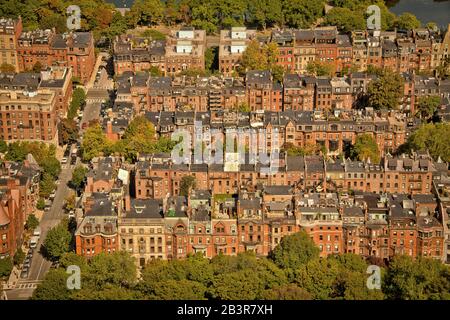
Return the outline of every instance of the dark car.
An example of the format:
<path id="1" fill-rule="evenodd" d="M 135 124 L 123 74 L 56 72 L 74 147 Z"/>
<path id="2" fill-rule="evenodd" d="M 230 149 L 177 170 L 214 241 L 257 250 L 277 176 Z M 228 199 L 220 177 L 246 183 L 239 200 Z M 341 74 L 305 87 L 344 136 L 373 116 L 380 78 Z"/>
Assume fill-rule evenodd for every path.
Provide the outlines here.
<path id="1" fill-rule="evenodd" d="M 29 269 L 27 268 L 23 268 L 22 272 L 21 273 L 21 278 L 28 278 L 29 274 Z"/>

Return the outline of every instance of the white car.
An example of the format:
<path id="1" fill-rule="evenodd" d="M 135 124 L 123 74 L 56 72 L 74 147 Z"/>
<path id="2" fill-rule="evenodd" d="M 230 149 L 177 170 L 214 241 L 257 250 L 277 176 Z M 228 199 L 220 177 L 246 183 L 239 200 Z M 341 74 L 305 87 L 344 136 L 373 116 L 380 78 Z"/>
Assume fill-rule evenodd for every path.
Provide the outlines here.
<path id="1" fill-rule="evenodd" d="M 68 160 L 67 159 L 66 157 L 65 157 L 61 159 L 61 163 L 64 164 L 66 164 Z"/>

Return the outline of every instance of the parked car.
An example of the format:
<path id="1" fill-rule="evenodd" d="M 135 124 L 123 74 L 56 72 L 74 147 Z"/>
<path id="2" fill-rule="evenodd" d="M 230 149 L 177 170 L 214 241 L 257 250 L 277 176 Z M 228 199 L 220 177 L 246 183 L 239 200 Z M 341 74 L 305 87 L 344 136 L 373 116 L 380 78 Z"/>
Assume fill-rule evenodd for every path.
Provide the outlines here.
<path id="1" fill-rule="evenodd" d="M 41 233 L 41 228 L 42 227 L 38 226 L 34 229 L 33 233 L 33 237 L 34 236 L 40 237 Z"/>
<path id="2" fill-rule="evenodd" d="M 22 268 L 21 277 L 22 279 L 27 278 L 28 278 L 29 273 L 29 269 L 28 268 L 24 268 L 23 270 Z"/>
<path id="3" fill-rule="evenodd" d="M 68 163 L 67 162 L 67 158 L 65 157 L 61 159 L 61 163 L 64 164 Z"/>
<path id="4" fill-rule="evenodd" d="M 26 258 L 23 264 L 24 269 L 25 268 L 29 268 L 31 265 L 31 258 Z"/>
<path id="5" fill-rule="evenodd" d="M 38 240 L 39 242 L 39 237 L 34 236 L 30 239 L 30 243 L 29 247 L 32 248 L 36 248 L 37 246 Z"/>

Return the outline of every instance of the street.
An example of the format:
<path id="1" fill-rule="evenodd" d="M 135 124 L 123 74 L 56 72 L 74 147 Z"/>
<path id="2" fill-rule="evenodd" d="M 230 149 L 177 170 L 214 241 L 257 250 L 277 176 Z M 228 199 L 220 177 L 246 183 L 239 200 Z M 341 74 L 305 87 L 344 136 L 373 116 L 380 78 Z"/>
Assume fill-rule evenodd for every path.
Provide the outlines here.
<path id="1" fill-rule="evenodd" d="M 59 183 L 56 190 L 56 194 L 50 210 L 44 213 L 40 223 L 41 229 L 41 236 L 37 246 L 37 250 L 34 254 L 30 268 L 29 277 L 26 279 L 20 279 L 16 285 L 16 288 L 5 292 L 9 300 L 20 299 L 27 299 L 31 296 L 36 284 L 43 280 L 46 274 L 50 268 L 52 263 L 44 258 L 38 251 L 42 244 L 48 232 L 52 227 L 56 226 L 65 215 L 63 208 L 64 200 L 68 192 L 69 188 L 67 185 L 71 178 L 74 165 L 63 167 L 59 177 Z"/>
<path id="2" fill-rule="evenodd" d="M 39 252 L 45 238 L 49 230 L 58 224 L 65 215 L 63 208 L 65 198 L 69 192 L 68 182 L 71 180 L 73 170 L 76 165 L 64 164 L 61 171 L 56 189 L 56 193 L 50 210 L 44 213 L 40 222 L 41 234 L 37 247 L 32 260 L 28 278 L 18 280 L 14 289 L 5 290 L 7 300 L 25 300 L 30 298 L 34 290 L 40 282 L 44 279 L 52 264 L 52 262 L 45 259 Z M 89 122 L 99 118 L 100 114 L 101 103 L 109 98 L 108 89 L 113 89 L 113 81 L 109 79 L 106 70 L 101 68 L 101 74 L 97 83 L 90 81 L 87 85 L 87 95 L 86 104 L 80 124 Z M 93 74 L 91 78 L 95 79 L 95 76 L 101 63 L 102 54 L 98 58 Z"/>

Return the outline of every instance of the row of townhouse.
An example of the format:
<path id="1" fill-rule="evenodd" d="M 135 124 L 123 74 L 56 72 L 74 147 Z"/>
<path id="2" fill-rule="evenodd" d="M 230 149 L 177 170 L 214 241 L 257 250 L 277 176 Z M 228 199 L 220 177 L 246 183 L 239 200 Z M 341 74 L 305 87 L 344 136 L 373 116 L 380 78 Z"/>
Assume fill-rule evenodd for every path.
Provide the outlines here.
<path id="1" fill-rule="evenodd" d="M 68 108 L 72 93 L 72 69 L 64 67 L 53 66 L 38 73 L 32 72 L 26 72 L 14 74 L 0 73 L 0 139 L 10 142 L 19 140 L 40 141 L 55 143 L 58 141 L 58 126 L 59 120 L 67 114 Z"/>
<path id="2" fill-rule="evenodd" d="M 221 77 L 153 77 L 148 73 L 135 74 L 131 72 L 126 72 L 117 78 L 117 102 L 132 102 L 136 113 L 141 113 L 145 111 L 198 111 L 221 110 L 237 110 L 244 106 L 252 111 L 278 111 L 349 110 L 359 106 L 362 97 L 367 93 L 369 83 L 377 79 L 376 75 L 359 72 L 355 72 L 343 77 L 318 77 L 296 74 L 285 74 L 282 83 L 274 82 L 272 75 L 268 70 L 248 71 L 245 79 Z M 443 99 L 450 96 L 450 81 L 407 73 L 402 73 L 403 83 L 402 96 L 398 103 L 400 110 L 410 115 L 414 115 L 419 98 L 424 96 L 440 95 Z"/>
<path id="3" fill-rule="evenodd" d="M 196 30 L 191 27 L 184 27 L 179 30 L 171 30 L 167 40 L 155 40 L 126 34 L 117 36 L 113 44 L 113 57 L 115 74 L 119 75 L 127 71 L 136 72 L 157 68 L 165 75 L 173 75 L 189 69 L 204 70 L 205 66 L 206 34 L 205 30 Z"/>
<path id="4" fill-rule="evenodd" d="M 319 248 L 321 257 L 348 252 L 386 260 L 397 254 L 406 254 L 413 257 L 424 256 L 445 261 L 443 217 L 438 208 L 439 204 L 437 197 L 430 192 L 414 194 L 398 193 L 383 193 L 379 194 L 357 191 L 352 194 L 312 190 L 304 192 L 295 186 L 258 183 L 252 188 L 243 187 L 227 195 L 212 188 L 204 188 L 197 177 L 197 186 L 185 197 L 172 192 L 158 198 L 151 195 L 137 197 L 138 187 L 133 185 L 133 170 L 125 169 L 120 159 L 116 158 L 99 159 L 92 171 L 99 171 L 111 165 L 107 182 L 88 180 L 84 214 L 78 221 L 76 236 L 77 254 L 90 257 L 103 252 L 113 252 L 119 250 L 130 252 L 139 266 L 144 266 L 150 259 L 174 259 L 200 252 L 208 258 L 221 254 L 233 255 L 250 250 L 259 255 L 266 255 L 278 245 L 283 237 L 301 230 L 306 231 Z"/>
<path id="5" fill-rule="evenodd" d="M 349 33 L 339 33 L 336 26 L 297 30 L 293 29 L 273 30 L 270 35 L 259 34 L 254 30 L 248 30 L 244 27 L 234 27 L 220 32 L 218 56 L 220 72 L 226 76 L 234 75 L 241 62 L 242 55 L 250 41 L 257 41 L 261 44 L 272 42 L 278 44 L 279 52 L 276 62 L 289 73 L 305 73 L 309 63 L 318 62 L 331 65 L 334 72 L 345 74 L 351 66 L 360 71 L 366 70 L 369 65 L 384 68 L 390 68 L 398 72 L 425 71 L 436 69 L 449 56 L 450 34 L 448 30 L 444 35 L 440 31 L 423 28 L 411 30 L 380 31 L 374 30 L 356 30 Z M 206 42 L 205 31 L 185 27 L 179 30 L 171 30 L 167 40 L 155 40 L 129 35 L 118 36 L 114 43 L 114 63 L 116 74 L 121 74 L 126 71 L 141 71 L 156 67 L 168 76 L 176 74 L 183 70 L 192 69 L 204 70 L 204 57 Z"/>
<path id="6" fill-rule="evenodd" d="M 23 233 L 27 217 L 35 211 L 37 201 L 39 197 L 39 190 L 40 172 L 41 170 L 32 156 L 28 155 L 26 160 L 21 163 L 3 161 L 0 167 L 0 259 L 12 257 L 21 246 L 23 241 Z"/>
<path id="7" fill-rule="evenodd" d="M 257 185 L 281 185 L 293 187 L 299 190 L 343 192 L 357 192 L 421 194 L 427 194 L 431 192 L 433 179 L 439 179 L 440 175 L 447 172 L 448 164 L 441 161 L 434 161 L 426 154 L 417 154 L 413 156 L 387 157 L 383 158 L 380 164 L 347 160 L 325 160 L 320 156 L 291 156 L 281 153 L 277 169 L 270 173 L 264 171 L 265 167 L 259 163 L 253 164 L 246 162 L 235 166 L 226 159 L 223 164 L 173 164 L 170 155 L 160 154 L 140 157 L 135 166 L 133 176 L 135 197 L 139 199 L 149 198 L 162 199 L 169 194 L 179 195 L 182 179 L 186 176 L 193 176 L 199 189 L 211 190 L 213 194 L 233 194 L 244 188 L 254 192 Z"/>
<path id="8" fill-rule="evenodd" d="M 27 31 L 23 31 L 22 21 L 21 16 L 17 19 L 0 18 L 0 64 L 6 63 L 13 66 L 16 72 L 31 71 L 38 62 L 44 69 L 51 66 L 56 66 L 70 68 L 73 76 L 79 78 L 82 83 L 86 83 L 90 79 L 95 63 L 94 39 L 92 33 L 88 32 L 77 32 L 58 34 L 54 29 Z"/>
<path id="9" fill-rule="evenodd" d="M 326 149 L 327 155 L 334 156 L 345 153 L 355 142 L 358 135 L 365 134 L 371 134 L 377 143 L 381 155 L 392 153 L 406 141 L 409 130 L 408 123 L 404 115 L 394 112 L 374 112 L 368 110 L 362 111 L 339 112 L 328 116 L 322 111 L 295 111 L 273 112 L 269 111 L 259 112 L 245 112 L 223 111 L 195 112 L 191 111 L 179 112 L 145 112 L 145 116 L 154 126 L 158 134 L 170 138 L 177 132 L 184 132 L 190 139 L 190 148 L 194 149 L 196 145 L 200 143 L 215 152 L 219 141 L 225 141 L 227 136 L 233 137 L 240 147 L 246 148 L 255 147 L 255 152 L 265 149 L 275 151 L 286 150 L 291 146 L 304 147 L 319 146 Z M 130 103 L 117 102 L 104 119 L 103 124 L 106 135 L 112 140 L 118 140 L 124 133 L 134 114 Z"/>

